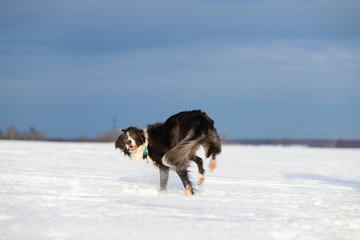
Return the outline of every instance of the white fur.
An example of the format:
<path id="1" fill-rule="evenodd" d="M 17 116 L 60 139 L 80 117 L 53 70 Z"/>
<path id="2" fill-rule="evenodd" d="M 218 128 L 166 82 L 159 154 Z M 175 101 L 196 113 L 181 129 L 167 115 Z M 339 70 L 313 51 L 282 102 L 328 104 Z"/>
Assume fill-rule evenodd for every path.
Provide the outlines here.
<path id="1" fill-rule="evenodd" d="M 130 158 L 134 161 L 138 162 L 142 162 L 144 160 L 143 157 L 144 149 L 147 148 L 149 139 L 149 137 L 146 129 L 142 130 L 144 131 L 145 139 L 145 143 L 139 146 L 137 146 L 138 148 L 130 153 Z M 157 167 L 154 163 L 152 159 L 151 159 L 149 155 L 147 155 L 147 161 L 153 165 L 153 166 Z M 130 140 L 131 139 L 135 144 L 135 142 L 128 134 Z"/>
<path id="2" fill-rule="evenodd" d="M 134 161 L 139 162 L 143 161 L 143 153 L 145 148 L 144 144 L 140 146 L 138 146 L 138 148 L 134 151 L 130 152 L 130 158 Z"/>
<path id="3" fill-rule="evenodd" d="M 132 144 L 135 144 L 135 140 L 131 137 L 130 136 L 128 132 L 127 131 L 128 140 L 131 140 Z M 128 146 L 127 143 L 126 146 Z"/>

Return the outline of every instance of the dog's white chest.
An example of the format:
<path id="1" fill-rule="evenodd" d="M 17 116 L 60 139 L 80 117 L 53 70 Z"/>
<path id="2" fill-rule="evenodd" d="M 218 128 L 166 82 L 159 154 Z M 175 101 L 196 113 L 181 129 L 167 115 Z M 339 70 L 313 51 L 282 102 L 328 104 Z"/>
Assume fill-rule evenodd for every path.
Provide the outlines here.
<path id="1" fill-rule="evenodd" d="M 143 160 L 147 160 L 148 162 L 149 163 L 156 167 L 157 167 L 153 160 L 151 159 L 149 155 L 147 155 L 146 159 L 144 159 L 144 155 L 145 145 L 142 145 L 138 147 L 138 149 L 130 154 L 130 157 L 133 161 L 138 162 L 142 162 Z"/>
<path id="2" fill-rule="evenodd" d="M 139 147 L 138 147 L 136 151 L 134 151 L 130 154 L 130 158 L 134 161 L 139 162 L 143 161 L 143 155 L 144 147 L 143 145 Z"/>

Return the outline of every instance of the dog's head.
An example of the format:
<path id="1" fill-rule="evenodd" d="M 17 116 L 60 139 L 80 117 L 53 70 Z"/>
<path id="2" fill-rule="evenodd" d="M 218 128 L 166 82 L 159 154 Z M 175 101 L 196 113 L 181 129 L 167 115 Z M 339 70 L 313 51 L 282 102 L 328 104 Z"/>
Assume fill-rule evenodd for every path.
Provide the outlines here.
<path id="1" fill-rule="evenodd" d="M 115 148 L 119 148 L 122 152 L 123 151 L 125 155 L 129 155 L 129 156 L 138 149 L 138 147 L 145 143 L 145 138 L 144 131 L 135 127 L 130 127 L 126 129 L 119 129 L 122 133 L 118 138 L 115 143 Z"/>

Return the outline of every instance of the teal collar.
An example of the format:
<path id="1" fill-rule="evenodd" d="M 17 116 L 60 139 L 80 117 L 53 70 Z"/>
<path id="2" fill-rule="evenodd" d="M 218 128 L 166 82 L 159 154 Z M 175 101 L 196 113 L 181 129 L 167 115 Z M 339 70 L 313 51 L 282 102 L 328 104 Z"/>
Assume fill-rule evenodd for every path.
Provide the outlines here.
<path id="1" fill-rule="evenodd" d="M 147 147 L 144 148 L 143 156 L 143 160 L 146 160 L 148 155 Z"/>

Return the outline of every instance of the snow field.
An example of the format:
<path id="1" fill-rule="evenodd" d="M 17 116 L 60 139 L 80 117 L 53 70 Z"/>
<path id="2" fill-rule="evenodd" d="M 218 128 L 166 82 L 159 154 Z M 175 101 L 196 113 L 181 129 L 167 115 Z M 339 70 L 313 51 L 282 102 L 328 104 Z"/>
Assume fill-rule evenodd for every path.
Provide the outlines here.
<path id="1" fill-rule="evenodd" d="M 186 196 L 180 180 L 175 173 L 171 172 L 167 193 L 159 193 L 159 171 L 150 164 L 134 162 L 127 158 L 110 143 L 74 143 L 7 141 L 0 141 L 0 239 L 214 239 L 332 239 L 360 239 L 360 149 L 324 149 L 301 147 L 255 146 L 223 146 L 223 151 L 218 157 L 218 164 L 214 172 L 206 171 L 204 184 L 196 187 L 196 196 Z M 197 169 L 194 163 L 191 167 L 192 178 L 195 186 L 197 179 Z M 199 155 L 203 157 L 203 151 L 199 149 Z"/>

